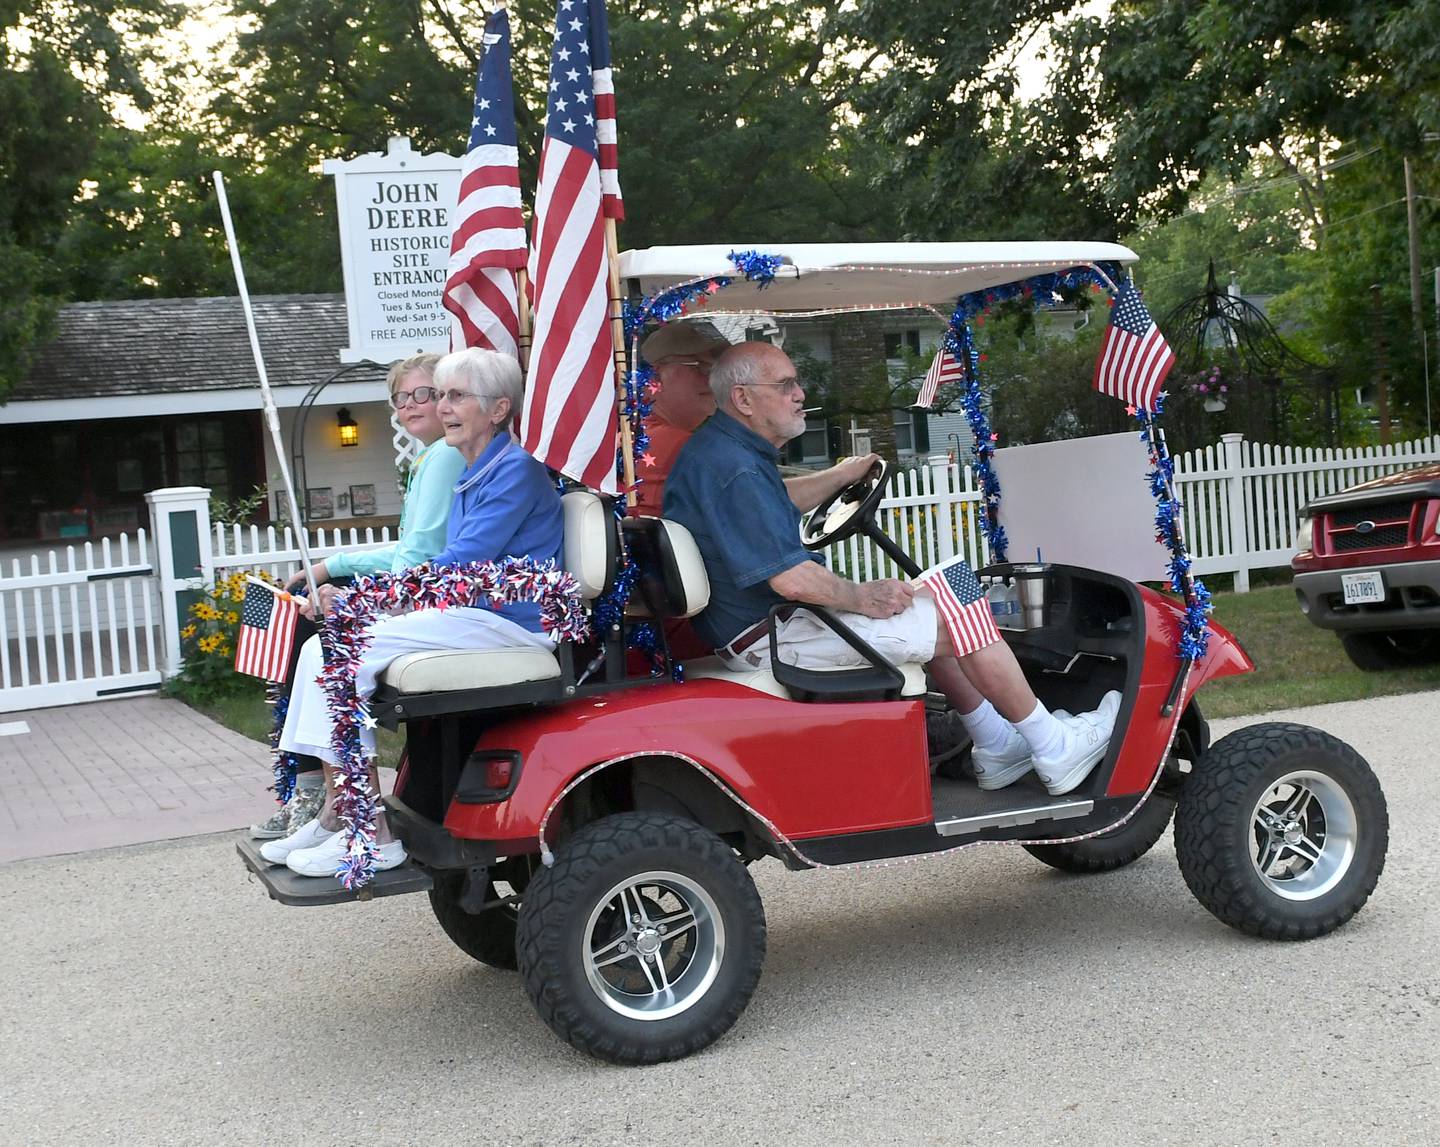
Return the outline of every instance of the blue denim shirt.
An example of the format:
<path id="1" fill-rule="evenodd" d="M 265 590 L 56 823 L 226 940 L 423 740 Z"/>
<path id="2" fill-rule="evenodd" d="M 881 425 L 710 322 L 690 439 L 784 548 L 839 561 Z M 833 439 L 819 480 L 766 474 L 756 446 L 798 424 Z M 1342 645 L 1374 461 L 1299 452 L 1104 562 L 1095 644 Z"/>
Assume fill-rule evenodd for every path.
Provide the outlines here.
<path id="1" fill-rule="evenodd" d="M 663 516 L 685 525 L 694 537 L 705 564 L 710 584 L 710 605 L 693 620 L 700 636 L 718 649 L 764 618 L 772 606 L 786 600 L 768 585 L 768 579 L 805 561 L 824 562 L 820 555 L 807 551 L 800 542 L 800 511 L 790 499 L 777 468 L 779 454 L 775 447 L 728 414 L 718 411 L 693 434 L 680 453 L 666 483 Z"/>
<path id="2" fill-rule="evenodd" d="M 561 499 L 544 466 L 525 451 L 507 433 L 501 432 L 462 474 L 454 489 L 446 547 L 432 560 L 436 566 L 524 557 L 540 562 L 562 559 L 563 523 Z M 498 607 L 495 612 L 534 632 L 542 632 L 539 605 L 524 602 Z"/>

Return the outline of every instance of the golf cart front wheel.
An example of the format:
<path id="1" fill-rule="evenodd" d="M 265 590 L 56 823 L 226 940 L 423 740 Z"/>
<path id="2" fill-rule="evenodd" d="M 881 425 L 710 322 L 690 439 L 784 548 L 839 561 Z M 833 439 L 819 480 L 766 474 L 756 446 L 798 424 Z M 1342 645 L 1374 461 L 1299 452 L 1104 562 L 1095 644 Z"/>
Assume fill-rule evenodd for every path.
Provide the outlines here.
<path id="1" fill-rule="evenodd" d="M 651 813 L 623 813 L 588 824 L 557 849 L 554 865 L 537 873 L 526 892 L 519 914 L 517 953 L 525 987 L 542 1019 L 573 1047 L 599 1058 L 626 1064 L 662 1062 L 692 1054 L 718 1039 L 739 1019 L 758 981 L 766 948 L 765 918 L 754 883 L 732 849 L 707 829 L 685 818 Z"/>
<path id="2" fill-rule="evenodd" d="M 1220 740 L 1203 755 L 1182 788 L 1175 820 L 1175 843 L 1182 876 L 1201 904 L 1219 919 L 1242 931 L 1272 939 L 1308 939 L 1327 934 L 1349 920 L 1368 900 L 1383 870 L 1388 844 L 1388 814 L 1384 795 L 1370 767 L 1353 749 L 1333 736 L 1303 725 L 1273 722 L 1242 729 Z"/>

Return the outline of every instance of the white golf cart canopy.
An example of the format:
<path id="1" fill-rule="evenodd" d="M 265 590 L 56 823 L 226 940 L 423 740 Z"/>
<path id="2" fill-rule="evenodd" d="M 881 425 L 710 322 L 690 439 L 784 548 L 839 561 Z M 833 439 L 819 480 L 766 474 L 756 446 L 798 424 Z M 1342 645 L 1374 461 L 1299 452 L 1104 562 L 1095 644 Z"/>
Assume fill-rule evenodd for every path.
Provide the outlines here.
<path id="1" fill-rule="evenodd" d="M 620 277 L 647 296 L 678 285 L 716 276 L 737 276 L 728 253 L 752 251 L 783 256 L 788 261 L 764 290 L 740 277 L 730 287 L 709 297 L 703 313 L 825 313 L 850 310 L 928 307 L 948 313 L 960 295 L 1037 276 L 1105 262 L 1126 264 L 1137 260 L 1135 253 L 1120 244 L 1093 242 L 1034 242 L 754 244 L 674 246 L 625 251 L 620 256 Z"/>

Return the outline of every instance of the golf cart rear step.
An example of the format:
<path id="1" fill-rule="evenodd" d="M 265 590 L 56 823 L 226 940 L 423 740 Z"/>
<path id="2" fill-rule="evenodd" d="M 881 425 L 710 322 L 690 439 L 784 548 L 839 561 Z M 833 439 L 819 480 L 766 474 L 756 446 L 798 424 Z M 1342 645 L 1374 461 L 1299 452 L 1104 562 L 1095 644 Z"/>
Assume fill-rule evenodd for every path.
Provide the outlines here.
<path id="1" fill-rule="evenodd" d="M 259 842 L 243 838 L 236 843 L 237 851 L 247 866 L 265 887 L 271 898 L 290 906 L 315 906 L 427 891 L 433 887 L 433 881 L 429 874 L 407 862 L 393 869 L 376 873 L 368 885 L 358 890 L 348 891 L 335 879 L 302 876 L 283 866 L 271 865 L 260 856 Z"/>

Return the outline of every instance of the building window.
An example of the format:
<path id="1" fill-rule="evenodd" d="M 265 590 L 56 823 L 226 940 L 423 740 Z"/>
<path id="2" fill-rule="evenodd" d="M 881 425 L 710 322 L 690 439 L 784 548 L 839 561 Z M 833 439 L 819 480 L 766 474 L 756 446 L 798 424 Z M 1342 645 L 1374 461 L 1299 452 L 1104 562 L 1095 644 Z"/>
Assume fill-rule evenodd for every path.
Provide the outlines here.
<path id="1" fill-rule="evenodd" d="M 917 328 L 901 331 L 888 332 L 884 334 L 885 358 L 889 361 L 901 361 L 904 356 L 904 352 L 907 348 L 912 355 L 918 356 L 921 352 L 921 343 L 920 332 Z"/>
<path id="2" fill-rule="evenodd" d="M 892 412 L 894 433 L 897 455 L 902 456 L 912 456 L 926 454 L 930 448 L 927 414 L 924 410 L 898 409 Z"/>
<path id="3" fill-rule="evenodd" d="M 787 444 L 785 458 L 789 464 L 824 464 L 830 461 L 829 437 L 829 424 L 822 419 L 807 416 L 804 433 Z"/>

